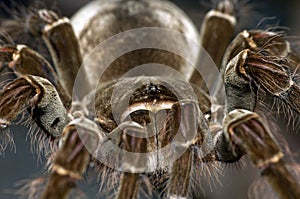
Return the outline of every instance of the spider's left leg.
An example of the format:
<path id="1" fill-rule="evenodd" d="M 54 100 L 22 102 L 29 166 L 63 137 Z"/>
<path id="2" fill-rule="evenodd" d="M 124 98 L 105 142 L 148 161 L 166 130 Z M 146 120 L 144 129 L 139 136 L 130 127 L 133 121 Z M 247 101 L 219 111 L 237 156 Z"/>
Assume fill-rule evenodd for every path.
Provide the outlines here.
<path id="1" fill-rule="evenodd" d="M 0 124 L 1 130 L 8 128 L 14 121 L 17 117 L 25 111 L 28 110 L 33 120 L 43 131 L 43 133 L 40 133 L 34 140 L 42 139 L 46 137 L 52 139 L 60 138 L 63 128 L 67 125 L 70 120 L 67 111 L 64 106 L 55 88 L 48 80 L 41 77 L 28 75 L 17 79 L 11 82 L 4 87 L 0 92 Z M 43 143 L 39 143 L 38 148 L 44 148 Z"/>
<path id="2" fill-rule="evenodd" d="M 62 137 L 60 145 L 61 145 L 60 149 L 57 151 L 55 159 L 51 166 L 51 173 L 46 186 L 41 197 L 43 199 L 54 199 L 59 198 L 61 199 L 68 198 L 70 192 L 76 185 L 76 181 L 82 179 L 83 174 L 86 170 L 90 161 L 90 152 L 93 153 L 93 151 L 87 151 L 90 149 L 97 149 L 97 147 L 103 143 L 105 135 L 100 131 L 95 123 L 83 117 L 74 120 L 65 127 Z M 88 143 L 88 149 L 86 147 Z"/>
<path id="3" fill-rule="evenodd" d="M 56 156 L 51 169 L 52 171 L 45 189 L 43 192 L 42 199 L 60 198 L 64 199 L 69 197 L 71 189 L 73 189 L 76 185 L 76 181 L 80 180 L 87 168 L 90 161 L 90 153 L 97 157 L 97 155 L 102 154 L 101 147 L 110 142 L 103 130 L 99 129 L 96 124 L 88 119 L 82 117 L 74 120 L 64 129 L 63 136 L 63 140 L 61 147 Z M 111 135 L 113 139 L 116 138 L 118 142 L 123 142 L 125 151 L 126 150 L 133 153 L 146 153 L 147 143 L 145 138 L 136 137 L 136 133 L 139 132 L 145 133 L 145 128 L 138 124 L 132 125 L 127 124 L 119 126 L 112 131 L 110 135 Z M 132 171 L 133 172 L 125 172 L 122 174 L 119 191 L 117 198 L 136 198 L 139 190 L 139 182 L 140 174 L 136 173 L 139 168 L 138 166 L 141 161 L 139 158 L 131 159 L 125 159 L 128 157 L 119 157 L 121 168 Z M 106 154 L 106 156 L 115 155 L 112 149 L 111 154 Z"/>
<path id="4" fill-rule="evenodd" d="M 42 28 L 38 32 L 42 35 L 43 39 L 49 50 L 54 63 L 56 69 L 63 82 L 64 87 L 69 95 L 72 95 L 73 87 L 76 77 L 82 63 L 82 56 L 80 51 L 80 47 L 71 24 L 68 18 L 64 17 L 60 17 L 52 11 L 43 9 L 38 11 L 38 16 L 33 17 L 31 22 L 32 22 L 34 26 L 37 22 Z M 81 82 L 85 82 L 81 90 L 86 91 L 89 86 L 89 82 L 85 74 L 79 77 Z M 79 93 L 80 97 L 83 97 L 85 93 Z M 83 74 L 83 71 L 80 72 Z"/>
<path id="5" fill-rule="evenodd" d="M 82 59 L 79 42 L 78 42 L 71 24 L 68 18 L 60 16 L 51 10 L 31 8 L 23 12 L 28 13 L 27 16 L 23 18 L 18 18 L 11 20 L 7 20 L 2 25 L 1 29 L 8 34 L 13 36 L 14 40 L 23 42 L 21 38 L 23 37 L 28 38 L 29 36 L 31 42 L 23 41 L 29 46 L 41 53 L 43 49 L 45 54 L 50 60 L 51 58 L 55 69 L 68 96 L 72 96 L 73 87 L 76 76 L 82 63 Z M 81 79 L 85 84 L 82 92 L 86 91 L 89 86 L 85 75 L 82 75 Z M 48 52 L 44 47 L 44 46 L 48 48 Z M 51 57 L 48 56 L 50 52 Z"/>
<path id="6" fill-rule="evenodd" d="M 69 109 L 71 105 L 71 98 L 65 90 L 62 85 L 60 80 L 58 76 L 48 61 L 42 56 L 39 53 L 24 45 L 17 44 L 13 44 L 4 38 L 1 42 L 5 43 L 0 46 L 0 55 L 1 67 L 13 72 L 17 77 L 21 77 L 26 75 L 30 75 L 39 76 L 47 79 L 54 85 L 56 90 L 66 109 Z"/>

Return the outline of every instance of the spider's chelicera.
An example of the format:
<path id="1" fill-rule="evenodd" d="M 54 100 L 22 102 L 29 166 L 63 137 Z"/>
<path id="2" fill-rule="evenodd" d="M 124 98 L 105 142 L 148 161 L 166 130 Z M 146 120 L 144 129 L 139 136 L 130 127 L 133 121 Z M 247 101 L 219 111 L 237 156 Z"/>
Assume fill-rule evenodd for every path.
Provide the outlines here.
<path id="1" fill-rule="evenodd" d="M 37 144 L 38 151 L 50 151 L 49 160 L 49 177 L 39 194 L 29 194 L 34 198 L 68 198 L 70 192 L 82 178 L 87 169 L 92 165 L 100 177 L 100 186 L 99 195 L 105 197 L 105 193 L 120 199 L 151 197 L 176 198 L 199 198 L 200 177 L 207 171 L 208 175 L 216 175 L 219 163 L 234 163 L 247 154 L 254 165 L 261 170 L 262 178 L 279 198 L 300 198 L 299 167 L 295 162 L 288 162 L 284 157 L 289 155 L 280 147 L 266 114 L 258 110 L 259 104 L 263 103 L 261 98 L 278 101 L 296 114 L 300 114 L 300 87 L 296 79 L 299 56 L 286 39 L 284 33 L 261 30 L 246 30 L 240 33 L 232 40 L 236 23 L 237 4 L 233 1 L 225 0 L 219 2 L 216 8 L 207 13 L 202 25 L 200 37 L 191 21 L 179 8 L 167 1 L 151 0 L 118 0 L 116 1 L 94 1 L 77 12 L 70 22 L 67 18 L 58 16 L 55 12 L 43 9 L 31 9 L 25 17 L 15 16 L 15 19 L 1 20 L 1 31 L 6 32 L 2 36 L 0 55 L 3 86 L 0 92 L 0 149 L 4 150 L 11 139 L 8 129 L 15 121 L 25 119 L 31 125 L 30 135 Z M 249 194 L 254 197 L 264 193 L 254 189 Z M 4 79 L 15 78 L 7 83 Z M 32 39 L 22 41 L 26 36 Z"/>

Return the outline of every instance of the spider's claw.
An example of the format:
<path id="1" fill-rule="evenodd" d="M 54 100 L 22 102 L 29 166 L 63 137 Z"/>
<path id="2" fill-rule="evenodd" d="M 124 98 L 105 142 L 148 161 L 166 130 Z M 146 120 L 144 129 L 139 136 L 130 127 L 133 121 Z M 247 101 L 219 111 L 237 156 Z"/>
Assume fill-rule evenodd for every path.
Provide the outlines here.
<path id="1" fill-rule="evenodd" d="M 4 119 L 0 119 L 0 129 L 4 129 L 10 126 L 11 124 L 12 123 Z"/>

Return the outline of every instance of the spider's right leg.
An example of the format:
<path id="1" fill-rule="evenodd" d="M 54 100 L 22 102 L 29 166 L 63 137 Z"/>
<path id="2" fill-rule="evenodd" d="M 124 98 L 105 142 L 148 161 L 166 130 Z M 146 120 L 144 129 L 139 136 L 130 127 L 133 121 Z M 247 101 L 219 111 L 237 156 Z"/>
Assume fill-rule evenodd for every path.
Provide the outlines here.
<path id="1" fill-rule="evenodd" d="M 226 115 L 224 122 L 224 129 L 225 135 L 234 153 L 236 149 L 240 150 L 248 154 L 254 165 L 261 170 L 261 176 L 267 181 L 274 191 L 279 197 L 284 199 L 291 198 L 299 198 L 300 196 L 299 171 L 292 171 L 288 164 L 284 159 L 284 155 L 276 141 L 266 125 L 257 114 L 243 109 L 235 109 Z M 259 193 L 257 194 L 266 194 L 264 193 Z M 258 193 L 251 193 L 254 195 Z"/>
<path id="2" fill-rule="evenodd" d="M 300 96 L 300 86 L 297 80 L 297 70 L 299 67 L 299 63 L 300 57 L 290 44 L 284 37 L 284 33 L 278 33 L 261 30 L 257 30 L 247 31 L 245 30 L 236 37 L 228 48 L 224 57 L 223 64 L 226 67 L 224 79 L 226 89 L 227 101 L 227 107 L 228 111 L 233 110 L 233 105 L 240 109 L 241 104 L 248 104 L 246 109 L 253 111 L 256 102 L 258 101 L 254 99 L 254 95 L 259 96 L 259 91 L 261 90 L 265 92 L 267 96 L 276 99 L 285 104 L 287 108 L 294 111 L 298 114 L 300 114 L 300 101 L 298 100 Z M 240 105 L 236 105 L 234 101 L 229 99 L 238 99 Z M 238 89 L 242 90 L 246 97 L 240 95 Z"/>
<path id="3" fill-rule="evenodd" d="M 237 53 L 227 64 L 225 74 L 226 104 L 227 114 L 223 122 L 224 128 L 224 134 L 218 139 L 223 146 L 218 150 L 219 160 L 227 162 L 234 161 L 246 153 L 249 155 L 251 160 L 256 167 L 262 170 L 261 175 L 266 178 L 268 182 L 280 198 L 299 198 L 300 194 L 300 185 L 297 178 L 299 174 L 293 175 L 289 165 L 283 158 L 285 155 L 266 124 L 259 115 L 253 112 L 257 101 L 254 83 L 257 87 L 259 86 L 266 90 L 268 94 L 277 95 L 279 98 L 283 93 L 286 100 L 290 100 L 300 93 L 299 88 L 290 75 L 288 70 L 286 57 L 276 56 L 272 55 L 272 52 L 265 48 L 264 51 L 260 51 L 254 52 L 249 49 L 243 50 Z M 273 42 L 277 45 L 283 44 L 278 42 L 278 37 L 276 36 L 269 43 Z M 297 102 L 291 104 L 294 109 L 299 112 L 299 107 Z M 268 32 L 259 32 L 259 36 L 268 36 Z M 257 47 L 256 43 L 250 42 L 249 46 Z M 246 46 L 235 45 L 239 48 Z M 232 48 L 229 52 L 233 53 Z M 299 172 L 296 169 L 295 173 Z"/>

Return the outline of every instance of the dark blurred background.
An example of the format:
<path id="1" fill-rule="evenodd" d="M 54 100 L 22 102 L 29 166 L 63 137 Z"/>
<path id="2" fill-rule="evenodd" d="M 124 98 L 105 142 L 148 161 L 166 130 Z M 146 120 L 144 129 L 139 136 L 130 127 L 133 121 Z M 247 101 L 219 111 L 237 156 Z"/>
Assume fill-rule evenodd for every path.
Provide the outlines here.
<path id="1" fill-rule="evenodd" d="M 12 194 L 16 191 L 15 184 L 21 180 L 38 177 L 43 171 L 43 164 L 38 161 L 36 155 L 31 153 L 29 140 L 26 139 L 26 129 L 22 128 L 13 128 L 14 138 L 16 145 L 16 153 L 10 150 L 6 150 L 5 155 L 0 157 L 0 199 L 12 199 L 17 197 Z M 277 25 L 287 27 L 289 34 L 298 37 L 300 32 L 300 0 L 268 0 L 262 1 L 258 0 L 254 1 L 250 0 L 247 4 L 247 9 L 241 9 L 239 15 L 240 15 L 239 30 L 246 28 L 254 28 L 259 21 L 265 17 L 277 17 L 269 22 L 273 25 Z M 224 165 L 224 176 L 219 177 L 223 186 L 213 187 L 211 192 L 208 186 L 204 185 L 206 192 L 206 198 L 247 198 L 248 189 L 254 179 L 258 177 L 258 172 L 249 162 L 245 157 L 242 168 L 236 169 L 242 164 Z M 183 9 L 192 19 L 199 29 L 204 15 L 211 7 L 209 1 L 199 0 L 174 0 L 173 2 Z M 45 2 L 48 5 L 56 5 L 63 15 L 70 16 L 78 9 L 89 1 L 87 0 L 60 0 L 56 2 L 50 1 Z M 294 152 L 298 153 L 300 149 L 300 135 L 295 132 L 286 132 L 289 139 L 290 146 Z"/>

